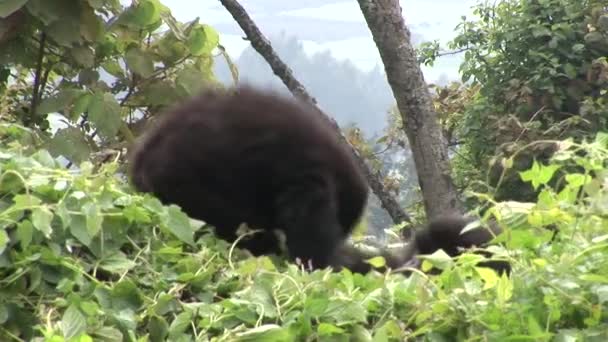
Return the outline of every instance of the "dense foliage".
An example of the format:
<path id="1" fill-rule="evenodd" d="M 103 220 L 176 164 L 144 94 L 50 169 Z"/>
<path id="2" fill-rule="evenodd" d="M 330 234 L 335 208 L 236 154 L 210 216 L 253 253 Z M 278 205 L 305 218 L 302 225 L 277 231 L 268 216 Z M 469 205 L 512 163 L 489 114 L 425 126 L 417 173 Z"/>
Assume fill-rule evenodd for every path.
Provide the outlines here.
<path id="1" fill-rule="evenodd" d="M 417 271 L 408 277 L 396 274 L 353 275 L 348 271 L 307 273 L 277 257 L 253 258 L 235 246 L 214 238 L 204 223 L 189 219 L 177 206 L 164 206 L 156 198 L 134 192 L 125 180 L 119 155 L 143 124 L 165 106 L 187 96 L 212 79 L 212 51 L 222 50 L 214 29 L 195 20 L 185 24 L 177 22 L 158 0 L 141 0 L 124 9 L 117 0 L 10 0 L 0 3 L 0 331 L 0 341 L 392 341 L 413 340 L 440 341 L 463 340 L 606 341 L 608 337 L 608 137 L 606 132 L 606 8 L 602 1 L 547 0 L 500 1 L 495 7 L 479 6 L 480 22 L 465 22 L 453 46 L 468 49 L 463 72 L 474 84 L 437 88 L 436 104 L 450 144 L 457 146 L 454 167 L 461 184 L 482 180 L 488 162 L 497 149 L 510 152 L 500 158 L 499 182 L 493 187 L 469 187 L 472 199 L 484 205 L 483 218 L 495 217 L 507 230 L 491 250 L 514 263 L 510 278 L 472 265 L 481 256 L 468 253 L 453 261 L 440 251 L 426 258 L 425 263 L 444 270 L 434 277 Z M 510 175 L 519 184 L 507 194 L 526 194 L 527 201 L 496 201 L 495 188 L 503 189 L 508 168 L 521 170 Z M 392 149 L 406 146 L 397 122 L 390 122 L 389 134 L 377 142 Z M 65 125 L 56 132 L 49 130 L 48 113 L 54 113 Z M 554 154 L 536 159 L 538 148 L 549 144 Z M 350 131 L 349 140 L 357 141 L 356 131 Z M 366 154 L 383 148 L 372 146 Z M 517 142 L 507 149 L 502 143 Z"/>
<path id="2" fill-rule="evenodd" d="M 585 138 L 608 129 L 608 10 L 604 0 L 505 0 L 494 3 L 486 3 L 476 6 L 474 20 L 465 20 L 458 26 L 459 34 L 447 47 L 464 52 L 465 59 L 461 67 L 462 78 L 471 88 L 449 87 L 440 92 L 439 105 L 449 105 L 440 109 L 447 118 L 450 143 L 458 146 L 456 161 L 458 182 L 465 187 L 475 180 L 485 180 L 489 176 L 489 183 L 496 188 L 498 198 L 507 199 L 531 200 L 538 194 L 522 183 L 516 172 L 509 172 L 498 184 L 506 159 L 523 146 L 539 139 Z M 553 146 L 540 146 L 519 155 L 513 166 L 515 171 L 530 167 L 534 158 L 544 159 L 553 152 Z M 421 61 L 431 63 L 440 53 L 437 43 L 427 43 L 420 49 Z M 493 165 L 491 174 L 486 173 L 489 165 Z M 499 158 L 491 160 L 497 154 Z"/>
<path id="3" fill-rule="evenodd" d="M 124 141 L 133 141 L 134 132 L 164 107 L 195 93 L 202 85 L 213 81 L 213 50 L 218 47 L 219 36 L 210 26 L 199 23 L 197 19 L 185 24 L 177 22 L 166 7 L 157 0 L 136 1 L 129 7 L 123 9 L 118 0 L 27 0 L 10 0 L 0 5 L 0 85 L 3 118 L 39 131 L 45 139 L 42 143 L 53 156 L 63 156 L 75 164 L 90 159 L 91 153 L 103 151 L 106 156 L 120 150 Z M 49 113 L 55 114 L 56 121 L 64 125 L 55 135 L 49 135 Z"/>
<path id="4" fill-rule="evenodd" d="M 246 253 L 212 237 L 200 222 L 190 221 L 176 206 L 162 206 L 155 198 L 133 193 L 116 170 L 117 164 L 109 163 L 98 169 L 85 161 L 77 172 L 65 169 L 44 149 L 28 155 L 14 137 L 25 138 L 29 131 L 5 123 L 0 129 L 6 148 L 0 157 L 0 340 L 32 340 L 35 336 L 50 341 L 139 341 L 246 340 L 396 341 L 416 337 L 434 341 L 451 340 L 455 335 L 462 339 L 503 340 L 508 339 L 605 341 L 608 330 L 608 201 L 607 176 L 608 136 L 602 134 L 590 143 L 560 142 L 560 150 L 552 164 L 536 164 L 521 177 L 542 192 L 537 203 L 496 203 L 488 212 L 508 227 L 501 246 L 492 249 L 513 262 L 515 270 L 510 278 L 498 276 L 492 271 L 471 266 L 480 256 L 466 253 L 455 262 L 440 251 L 426 261 L 445 272 L 432 278 L 417 272 L 411 276 L 370 274 L 365 276 L 325 271 L 307 273 L 278 259 L 246 257 Z M 568 174 L 559 190 L 546 186 L 557 171 L 571 163 L 580 166 L 583 172 Z"/>

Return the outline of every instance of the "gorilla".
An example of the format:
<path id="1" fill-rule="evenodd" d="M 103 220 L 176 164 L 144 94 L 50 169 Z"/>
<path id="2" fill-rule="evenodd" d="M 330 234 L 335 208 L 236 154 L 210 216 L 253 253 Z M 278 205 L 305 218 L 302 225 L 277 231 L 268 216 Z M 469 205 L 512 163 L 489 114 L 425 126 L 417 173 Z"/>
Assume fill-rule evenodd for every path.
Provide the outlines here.
<path id="1" fill-rule="evenodd" d="M 417 259 L 417 255 L 422 254 L 426 255 L 431 254 L 441 249 L 447 254 L 452 257 L 458 256 L 463 250 L 475 247 L 484 247 L 496 237 L 502 233 L 502 229 L 494 222 L 490 222 L 488 227 L 477 227 L 462 233 L 462 230 L 470 223 L 474 222 L 476 218 L 453 214 L 449 214 L 434 219 L 425 227 L 414 232 L 413 240 L 404 250 L 401 254 L 402 259 L 398 262 L 406 266 L 418 268 L 421 261 Z M 504 260 L 485 260 L 478 263 L 477 266 L 490 268 L 500 273 L 505 273 L 509 274 L 511 270 L 510 263 Z M 487 258 L 491 258 L 492 254 L 483 250 L 476 250 L 475 253 L 483 255 Z"/>
<path id="2" fill-rule="evenodd" d="M 313 104 L 246 85 L 228 90 L 210 89 L 166 111 L 138 141 L 130 153 L 129 174 L 133 185 L 138 191 L 151 193 L 165 204 L 177 204 L 187 215 L 213 226 L 217 236 L 231 243 L 238 239 L 237 230 L 243 222 L 260 232 L 239 240 L 239 246 L 250 251 L 254 255 L 279 254 L 281 245 L 275 230 L 284 233 L 287 253 L 291 260 L 298 260 L 312 269 L 347 267 L 354 272 L 367 273 L 372 267 L 365 260 L 365 256 L 345 243 L 364 211 L 369 193 L 367 181 L 353 155 Z M 432 223 L 401 256 L 385 255 L 388 267 L 396 268 L 414 259 L 415 253 L 429 253 L 441 247 L 452 252 L 460 242 L 465 247 L 471 244 L 465 239 L 461 242 L 457 234 L 464 226 L 462 220 L 449 219 Z M 472 244 L 479 245 L 491 239 L 480 235 Z"/>

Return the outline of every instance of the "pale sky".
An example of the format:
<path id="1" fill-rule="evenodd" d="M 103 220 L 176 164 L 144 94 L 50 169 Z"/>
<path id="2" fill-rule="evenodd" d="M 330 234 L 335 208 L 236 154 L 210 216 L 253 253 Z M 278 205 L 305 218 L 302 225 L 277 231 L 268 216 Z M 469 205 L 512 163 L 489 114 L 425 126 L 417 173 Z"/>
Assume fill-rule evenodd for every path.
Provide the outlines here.
<path id="1" fill-rule="evenodd" d="M 264 28 L 274 21 L 273 30 L 283 30 L 287 35 L 299 36 L 297 32 L 289 27 L 289 18 L 305 20 L 319 19 L 329 22 L 359 23 L 366 25 L 356 0 L 327 0 L 325 4 L 320 6 L 287 10 L 279 10 L 282 1 L 299 1 L 297 0 L 244 0 L 239 1 L 266 36 L 280 33 Z M 440 39 L 445 42 L 454 36 L 453 29 L 460 21 L 461 15 L 471 15 L 471 8 L 479 0 L 400 0 L 406 22 L 411 30 L 421 35 L 427 40 Z M 223 8 L 218 0 L 164 0 L 163 3 L 171 9 L 175 17 L 181 21 L 189 21 L 200 16 L 200 22 L 219 27 L 221 42 L 235 60 L 248 45 L 248 41 L 242 40 L 241 35 L 222 32 L 222 28 L 229 27 L 233 30 L 241 31 L 228 12 Z M 302 42 L 308 54 L 329 50 L 335 58 L 351 60 L 358 68 L 369 69 L 382 62 L 369 32 L 364 31 L 361 35 L 344 39 L 321 42 L 303 39 Z M 436 79 L 443 71 L 453 77 L 457 76 L 458 65 L 453 61 L 446 63 L 439 61 L 433 69 L 423 68 L 427 79 Z M 287 7 L 299 7 L 293 3 L 283 4 Z M 121 0 L 122 3 L 129 4 L 130 0 Z M 277 28 L 276 21 L 285 20 L 280 22 Z M 280 26 L 284 21 L 288 24 Z M 265 8 L 271 9 L 265 12 Z"/>

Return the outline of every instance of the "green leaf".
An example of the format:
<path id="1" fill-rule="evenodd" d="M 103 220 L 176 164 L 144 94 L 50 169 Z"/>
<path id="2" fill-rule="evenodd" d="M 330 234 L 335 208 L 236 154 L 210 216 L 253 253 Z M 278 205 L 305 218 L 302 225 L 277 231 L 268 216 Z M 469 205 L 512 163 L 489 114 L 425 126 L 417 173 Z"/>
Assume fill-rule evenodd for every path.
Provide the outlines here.
<path id="1" fill-rule="evenodd" d="M 69 114 L 71 120 L 76 121 L 79 116 L 84 113 L 88 107 L 93 96 L 89 93 L 84 93 L 79 97 L 75 100 Z M 96 70 L 95 72 L 98 80 L 99 76 Z M 79 79 L 81 77 L 82 71 L 79 75 Z"/>
<path id="2" fill-rule="evenodd" d="M 52 233 L 51 223 L 54 216 L 52 212 L 48 208 L 44 207 L 34 208 L 32 211 L 32 222 L 34 227 L 48 237 Z"/>
<path id="3" fill-rule="evenodd" d="M 169 326 L 167 322 L 164 318 L 157 315 L 152 315 L 149 319 L 147 327 L 150 335 L 150 342 L 158 342 L 165 341 L 168 335 L 169 331 Z"/>
<path id="4" fill-rule="evenodd" d="M 112 290 L 112 303 L 113 307 L 117 310 L 131 310 L 132 312 L 136 312 L 140 309 L 143 304 L 143 300 L 142 295 L 140 291 L 134 283 L 130 280 L 123 280 L 114 286 Z"/>
<path id="5" fill-rule="evenodd" d="M 98 234 L 102 227 L 103 221 L 103 217 L 99 209 L 96 204 L 92 202 L 88 202 L 83 205 L 81 211 L 84 215 L 86 219 L 86 226 L 89 236 L 94 237 Z"/>
<path id="6" fill-rule="evenodd" d="M 71 218 L 69 228 L 72 235 L 79 241 L 86 246 L 91 246 L 92 238 L 89 233 L 87 227 L 86 222 L 86 218 L 81 215 L 70 215 Z"/>
<path id="7" fill-rule="evenodd" d="M 29 220 L 25 220 L 25 221 L 20 222 L 17 227 L 17 236 L 21 245 L 22 249 L 26 249 L 30 244 L 32 240 L 34 228 L 32 224 Z"/>
<path id="8" fill-rule="evenodd" d="M 70 53 L 79 67 L 90 68 L 94 67 L 95 61 L 94 51 L 90 48 L 85 46 L 78 46 L 70 49 Z"/>
<path id="9" fill-rule="evenodd" d="M 122 341 L 123 339 L 123 334 L 118 329 L 111 327 L 102 327 L 94 332 L 93 336 L 96 337 L 95 341 L 105 341 L 109 342 L 118 341 Z"/>
<path id="10" fill-rule="evenodd" d="M 146 78 L 150 76 L 154 71 L 154 65 L 152 57 L 146 52 L 135 46 L 132 46 L 127 50 L 124 58 L 127 66 L 131 71 L 140 76 Z"/>
<path id="11" fill-rule="evenodd" d="M 50 141 L 48 148 L 49 152 L 55 157 L 62 156 L 75 163 L 79 163 L 89 158 L 90 152 L 90 148 L 81 130 L 75 127 L 69 127 L 58 130 Z"/>
<path id="12" fill-rule="evenodd" d="M 63 18 L 62 20 L 58 20 L 49 25 L 47 31 L 49 36 L 59 44 L 65 47 L 71 47 L 76 44 L 80 44 L 81 40 L 79 22 L 79 18 L 77 17 L 70 20 L 70 18 Z"/>
<path id="13" fill-rule="evenodd" d="M 207 25 L 200 25 L 193 28 L 188 36 L 187 45 L 191 54 L 195 56 L 199 56 L 205 54 L 210 54 L 214 48 L 218 47 L 219 41 L 219 35 L 214 29 Z"/>
<path id="14" fill-rule="evenodd" d="M 377 256 L 366 260 L 366 262 L 370 264 L 375 268 L 380 268 L 385 266 L 386 265 L 386 261 L 384 257 L 380 256 Z"/>
<path id="15" fill-rule="evenodd" d="M 186 67 L 179 72 L 178 71 L 176 82 L 181 89 L 182 89 L 186 96 L 190 96 L 194 95 L 200 91 L 205 84 L 206 76 L 198 70 L 192 67 Z"/>
<path id="16" fill-rule="evenodd" d="M 161 217 L 161 221 L 164 228 L 165 228 L 173 234 L 182 241 L 191 245 L 194 245 L 194 231 L 191 226 L 189 218 L 178 206 L 174 205 L 169 205 L 165 210 Z"/>
<path id="17" fill-rule="evenodd" d="M 317 329 L 317 333 L 321 336 L 330 336 L 336 334 L 341 334 L 345 332 L 344 329 L 338 327 L 332 324 L 324 323 L 320 323 Z"/>
<path id="18" fill-rule="evenodd" d="M 180 97 L 178 92 L 173 82 L 171 82 L 164 80 L 159 80 L 148 84 L 143 86 L 138 94 L 138 95 L 143 97 L 143 103 L 154 106 L 163 106 L 170 105 L 176 102 Z"/>
<path id="19" fill-rule="evenodd" d="M 51 97 L 44 98 L 40 103 L 36 111 L 39 114 L 44 114 L 60 112 L 67 112 L 75 100 L 77 98 L 83 94 L 82 90 L 70 88 L 65 89 L 61 89 L 58 93 Z"/>
<path id="20" fill-rule="evenodd" d="M 113 76 L 117 77 L 118 78 L 124 78 L 124 71 L 120 65 L 117 61 L 112 59 L 113 60 L 107 60 L 102 64 L 102 68 L 107 72 Z"/>
<path id="21" fill-rule="evenodd" d="M 192 319 L 193 319 L 191 311 L 185 311 L 179 314 L 175 318 L 171 323 L 169 329 L 169 340 L 174 340 L 174 338 L 178 336 L 184 332 L 191 324 Z"/>
<path id="22" fill-rule="evenodd" d="M 137 265 L 133 260 L 129 259 L 121 252 L 116 252 L 100 260 L 99 267 L 107 271 L 112 273 L 121 274 L 127 272 Z"/>
<path id="23" fill-rule="evenodd" d="M 82 334 L 86 331 L 87 324 L 86 323 L 86 318 L 79 310 L 76 305 L 72 304 L 67 309 L 64 314 L 62 318 L 61 325 L 62 332 L 64 337 L 69 340 Z"/>
<path id="24" fill-rule="evenodd" d="M 90 42 L 94 42 L 99 40 L 103 37 L 104 29 L 104 23 L 95 13 L 92 7 L 87 6 L 83 5 L 81 14 L 80 23 L 80 31 L 81 35 L 86 41 Z"/>
<path id="25" fill-rule="evenodd" d="M 4 0 L 0 2 L 0 18 L 5 18 L 22 8 L 28 0 Z"/>
<path id="26" fill-rule="evenodd" d="M 121 109 L 119 104 L 111 93 L 100 93 L 100 92 L 93 95 L 88 108 L 89 119 L 95 126 L 103 137 L 110 139 L 115 137 L 119 129 L 122 122 L 121 117 Z"/>
<path id="27" fill-rule="evenodd" d="M 32 207 L 40 205 L 42 202 L 39 198 L 33 195 L 29 194 L 18 194 L 13 197 L 13 202 L 15 203 L 14 208 L 15 209 L 28 209 Z"/>
<path id="28" fill-rule="evenodd" d="M 151 218 L 147 210 L 141 207 L 134 205 L 130 205 L 123 209 L 123 213 L 125 217 L 131 222 L 149 223 L 151 222 Z"/>
<path id="29" fill-rule="evenodd" d="M 5 230 L 4 229 L 0 229 L 0 256 L 4 252 L 7 246 L 9 241 L 9 237 Z"/>

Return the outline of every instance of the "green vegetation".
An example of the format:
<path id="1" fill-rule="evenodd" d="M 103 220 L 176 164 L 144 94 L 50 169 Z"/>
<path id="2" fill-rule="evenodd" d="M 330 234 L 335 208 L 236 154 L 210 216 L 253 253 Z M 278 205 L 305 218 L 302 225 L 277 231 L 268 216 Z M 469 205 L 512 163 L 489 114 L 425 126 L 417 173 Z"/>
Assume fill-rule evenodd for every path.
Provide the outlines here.
<path id="1" fill-rule="evenodd" d="M 479 6 L 480 22 L 465 22 L 453 47 L 468 48 L 463 74 L 476 81 L 469 85 L 453 85 L 439 91 L 435 102 L 450 141 L 460 144 L 454 161 L 455 175 L 475 205 L 483 205 L 485 218 L 494 217 L 507 229 L 491 250 L 514 264 L 510 278 L 473 265 L 481 256 L 469 253 L 453 260 L 440 251 L 426 258 L 424 265 L 444 270 L 434 277 L 416 271 L 410 276 L 374 273 L 365 276 L 327 270 L 307 273 L 277 257 L 251 258 L 246 252 L 213 237 L 203 223 L 191 220 L 176 206 L 164 206 L 155 198 L 132 191 L 124 176 L 123 149 L 138 133 L 140 126 L 165 107 L 213 81 L 211 52 L 220 45 L 216 31 L 198 22 L 178 23 L 158 0 L 142 0 L 123 10 L 115 0 L 60 0 L 10 0 L 0 4 L 0 306 L 0 341 L 451 341 L 608 341 L 608 137 L 606 130 L 608 16 L 603 1 L 557 0 L 500 1 L 494 8 Z M 67 126 L 52 134 L 48 129 L 48 112 L 62 118 Z M 486 182 L 486 169 L 494 157 L 498 181 Z M 580 93 L 568 91 L 574 81 Z M 422 50 L 432 59 L 437 51 Z M 546 145 L 555 153 L 544 155 Z"/>

